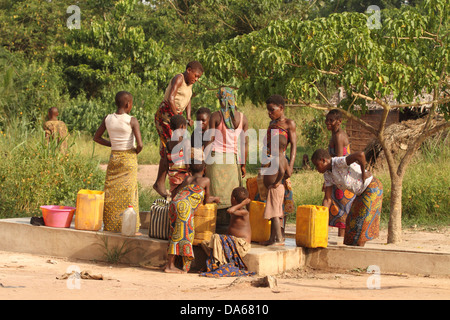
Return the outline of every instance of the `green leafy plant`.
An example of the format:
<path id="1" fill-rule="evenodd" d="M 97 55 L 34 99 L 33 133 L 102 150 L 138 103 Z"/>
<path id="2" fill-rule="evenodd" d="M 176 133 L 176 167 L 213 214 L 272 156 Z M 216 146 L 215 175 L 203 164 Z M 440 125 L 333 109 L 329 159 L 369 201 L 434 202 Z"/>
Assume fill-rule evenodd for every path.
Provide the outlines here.
<path id="1" fill-rule="evenodd" d="M 130 247 L 131 240 L 126 239 L 122 242 L 120 246 L 119 245 L 111 246 L 109 242 L 109 237 L 106 235 L 98 235 L 101 241 L 101 245 L 103 249 L 104 259 L 109 263 L 116 264 L 120 262 L 127 254 L 135 249 Z"/>
<path id="2" fill-rule="evenodd" d="M 4 159 L 4 164 L 0 169 L 0 187 L 2 191 L 0 195 L 0 217 L 4 218 L 17 217 L 26 217 L 41 214 L 40 205 L 62 205 L 75 206 L 77 194 L 80 189 L 103 190 L 105 173 L 98 168 L 98 161 L 90 157 L 72 153 L 70 146 L 66 154 L 60 152 L 60 143 L 52 140 L 48 145 L 42 130 L 33 131 L 20 126 L 6 128 L 4 133 L 0 137 L 0 151 Z M 69 146 L 73 145 L 73 140 L 69 139 Z"/>

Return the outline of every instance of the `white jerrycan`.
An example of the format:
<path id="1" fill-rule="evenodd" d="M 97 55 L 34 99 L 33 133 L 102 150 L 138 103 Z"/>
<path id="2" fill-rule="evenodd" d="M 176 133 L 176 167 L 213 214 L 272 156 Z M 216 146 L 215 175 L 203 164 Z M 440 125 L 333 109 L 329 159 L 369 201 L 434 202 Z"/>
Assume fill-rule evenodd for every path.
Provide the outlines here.
<path id="1" fill-rule="evenodd" d="M 136 233 L 137 215 L 133 208 L 134 207 L 130 205 L 123 213 L 122 216 L 122 226 L 121 233 L 122 235 L 130 237 L 131 236 L 135 236 Z"/>

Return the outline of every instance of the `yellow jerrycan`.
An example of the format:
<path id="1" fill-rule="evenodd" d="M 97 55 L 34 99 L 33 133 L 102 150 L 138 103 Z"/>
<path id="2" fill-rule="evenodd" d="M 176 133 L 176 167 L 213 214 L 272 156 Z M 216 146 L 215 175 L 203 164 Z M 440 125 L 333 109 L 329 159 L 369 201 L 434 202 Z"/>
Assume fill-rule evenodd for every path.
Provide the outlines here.
<path id="1" fill-rule="evenodd" d="M 83 189 L 78 192 L 77 197 L 76 205 L 75 224 L 75 229 L 82 230 L 86 230 L 97 231 L 101 229 L 103 220 L 104 200 L 104 191 L 99 191 L 87 190 Z"/>
<path id="2" fill-rule="evenodd" d="M 194 238 L 193 245 L 198 245 L 205 240 L 210 241 L 211 237 L 215 232 L 216 228 L 217 206 L 217 203 L 209 203 L 204 205 L 202 204 L 195 210 L 194 215 Z"/>
<path id="3" fill-rule="evenodd" d="M 321 206 L 309 205 L 297 206 L 296 221 L 296 245 L 300 247 L 314 248 L 321 247 L 326 248 L 328 243 L 328 223 L 329 215 L 328 208 Z"/>
<path id="4" fill-rule="evenodd" d="M 271 224 L 270 220 L 264 219 L 264 212 L 266 203 L 262 202 L 256 201 L 251 201 L 249 207 L 249 212 L 251 228 L 251 242 L 263 242 L 269 240 L 271 232 Z"/>
<path id="5" fill-rule="evenodd" d="M 255 177 L 251 178 L 248 178 L 246 181 L 246 186 L 249 193 L 249 199 L 254 200 L 256 195 L 258 192 L 257 178 Z"/>

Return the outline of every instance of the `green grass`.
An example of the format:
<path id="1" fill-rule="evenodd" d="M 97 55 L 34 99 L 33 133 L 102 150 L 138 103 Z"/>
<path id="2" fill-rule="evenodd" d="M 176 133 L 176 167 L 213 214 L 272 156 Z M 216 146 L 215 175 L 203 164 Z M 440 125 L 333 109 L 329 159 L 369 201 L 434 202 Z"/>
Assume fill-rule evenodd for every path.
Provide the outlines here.
<path id="1" fill-rule="evenodd" d="M 405 226 L 420 225 L 434 226 L 441 225 L 450 225 L 450 178 L 447 173 L 450 172 L 450 148 L 449 139 L 434 138 L 425 143 L 408 168 L 403 181 L 402 208 L 402 221 Z M 389 220 L 390 182 L 391 184 L 388 168 L 374 172 L 383 184 L 384 188 L 382 219 L 385 223 Z"/>
<path id="2" fill-rule="evenodd" d="M 450 178 L 445 173 L 450 171 L 450 150 L 449 139 L 437 138 L 426 141 L 408 168 L 403 184 L 403 222 L 404 226 L 418 225 L 427 226 L 450 225 L 450 188 Z M 314 170 L 297 170 L 290 179 L 294 190 L 294 199 L 296 206 L 303 205 L 321 205 L 323 197 L 322 187 L 323 183 L 323 176 Z M 303 109 L 287 109 L 287 116 L 296 121 L 298 137 L 296 167 L 301 167 L 302 156 L 305 152 L 310 157 L 315 149 L 306 144 L 306 140 L 301 134 L 301 123 L 314 119 L 314 114 L 310 113 Z M 266 128 L 270 120 L 267 115 L 265 108 L 254 106 L 250 104 L 246 104 L 239 109 L 249 118 L 249 128 Z M 390 191 L 390 177 L 386 165 L 386 169 L 375 170 L 374 175 L 378 177 L 383 184 L 384 190 L 382 217 L 382 223 L 385 227 L 389 221 Z M 150 206 L 154 199 L 158 197 L 154 191 L 142 189 L 140 199 L 143 208 Z M 247 179 L 256 176 L 259 168 L 258 164 L 249 164 L 247 168 Z M 295 216 L 291 216 L 287 221 L 291 223 L 295 222 Z M 149 162 L 156 164 L 159 159 L 156 155 L 154 162 Z M 325 140 L 322 144 L 327 145 L 329 140 Z M 156 145 L 153 152 L 157 155 Z"/>
<path id="3" fill-rule="evenodd" d="M 74 151 L 69 147 L 67 154 L 62 154 L 59 150 L 59 145 L 55 142 L 48 144 L 45 139 L 43 130 L 32 130 L 19 126 L 9 126 L 0 137 L 0 153 L 3 158 L 3 163 L 0 167 L 0 213 L 0 218 L 25 217 L 41 214 L 40 205 L 60 205 L 75 206 L 76 202 L 77 192 L 81 189 L 102 190 L 105 176 L 104 172 L 99 169 L 98 161 Z"/>
<path id="4" fill-rule="evenodd" d="M 92 140 L 93 137 L 86 134 L 81 133 L 77 132 L 72 134 L 73 143 L 72 150 L 75 152 L 87 157 L 92 157 L 98 161 L 103 164 L 107 164 L 109 160 L 111 149 L 108 147 L 103 146 L 96 143 Z M 159 145 L 151 142 L 144 142 L 144 148 L 138 156 L 138 164 L 158 164 L 160 159 L 159 154 Z"/>
<path id="5" fill-rule="evenodd" d="M 0 153 L 3 157 L 3 164 L 0 168 L 0 217 L 4 218 L 39 214 L 39 206 L 45 204 L 75 205 L 76 194 L 79 189 L 103 190 L 104 180 L 104 172 L 98 169 L 98 164 L 107 164 L 110 154 L 110 148 L 95 144 L 89 135 L 72 131 L 69 141 L 69 156 L 55 152 L 57 146 L 53 145 L 47 146 L 43 139 L 42 129 L 32 129 L 24 118 L 12 119 L 9 126 L 0 131 Z M 450 139 L 443 136 L 426 141 L 408 168 L 403 183 L 403 222 L 405 226 L 414 225 L 429 226 L 450 225 L 450 179 L 447 173 L 450 172 Z M 324 177 L 314 170 L 297 170 L 291 178 L 296 206 L 303 205 L 321 205 L 323 197 L 322 186 Z M 305 138 L 301 134 L 301 123 L 314 118 L 314 114 L 304 109 L 287 109 L 287 116 L 297 122 L 297 158 L 294 166 L 301 168 L 302 154 L 311 155 L 315 149 L 307 145 Z M 246 104 L 239 109 L 248 116 L 250 128 L 266 128 L 270 120 L 264 107 L 257 107 L 250 104 Z M 382 223 L 387 224 L 389 213 L 390 191 L 390 178 L 387 168 L 373 172 L 383 182 L 384 190 Z M 159 146 L 154 143 L 144 142 L 144 148 L 138 157 L 139 164 L 159 164 Z M 149 210 L 152 203 L 158 196 L 153 189 L 139 187 L 140 210 Z M 255 177 L 260 165 L 252 164 L 247 166 L 247 178 Z M 295 216 L 291 216 L 288 221 L 295 222 Z M 322 144 L 326 145 L 328 141 L 324 140 Z"/>

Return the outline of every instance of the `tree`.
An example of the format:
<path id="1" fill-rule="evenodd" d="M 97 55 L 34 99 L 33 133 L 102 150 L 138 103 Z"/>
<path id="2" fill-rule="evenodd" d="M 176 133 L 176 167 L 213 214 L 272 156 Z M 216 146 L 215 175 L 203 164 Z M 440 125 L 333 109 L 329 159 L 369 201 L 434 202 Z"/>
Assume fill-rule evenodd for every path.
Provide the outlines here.
<path id="1" fill-rule="evenodd" d="M 166 1 L 158 0 L 150 0 L 147 5 L 139 4 L 140 11 L 134 11 L 129 25 L 140 25 L 148 36 L 154 39 L 163 41 L 171 47 L 171 51 L 176 60 L 191 59 L 195 50 L 206 48 L 222 40 L 226 40 L 264 28 L 273 20 L 278 20 L 290 18 L 303 19 L 307 17 L 311 7 L 317 2 L 304 0 L 295 0 L 291 1 L 283 0 L 170 0 Z"/>
<path id="2" fill-rule="evenodd" d="M 391 179 L 391 195 L 388 243 L 401 242 L 402 188 L 403 178 L 409 163 L 424 140 L 432 134 L 450 128 L 449 65 L 449 30 L 450 0 L 426 0 L 417 7 L 407 6 L 382 12 L 382 27 L 378 29 L 369 29 L 367 24 L 368 16 L 361 13 L 345 12 L 307 21 L 275 21 L 265 29 L 225 41 L 199 53 L 198 58 L 206 65 L 207 76 L 214 78 L 216 82 L 239 87 L 239 95 L 258 103 L 265 100 L 268 95 L 278 93 L 302 106 L 325 110 L 340 108 L 346 116 L 358 122 L 377 137 L 385 153 Z M 433 104 L 420 136 L 409 143 L 407 152 L 400 160 L 396 160 L 384 136 L 386 121 L 389 111 L 393 109 L 424 105 Z M 378 104 L 384 111 L 380 126 L 376 128 L 357 117 L 358 112 L 366 112 L 368 102 Z M 343 87 L 349 96 L 338 105 L 329 103 L 329 90 L 331 86 L 335 89 Z M 436 122 L 434 118 L 438 112 L 445 115 L 447 120 Z M 423 93 L 433 94 L 432 101 L 424 101 Z"/>
<path id="3" fill-rule="evenodd" d="M 75 96 L 84 91 L 88 97 L 95 97 L 101 94 L 102 89 L 112 83 L 124 81 L 137 84 L 142 83 L 164 89 L 174 72 L 175 65 L 171 60 L 171 54 L 164 51 L 164 43 L 155 41 L 151 38 L 147 39 L 143 30 L 140 26 L 128 26 L 125 17 L 133 11 L 137 0 L 118 0 L 109 14 L 103 13 L 107 19 L 93 17 L 90 26 L 84 27 L 79 30 L 73 30 L 67 35 L 65 44 L 55 49 L 57 61 L 61 63 L 71 96 Z M 107 5 L 109 1 L 102 1 L 103 5 Z"/>

